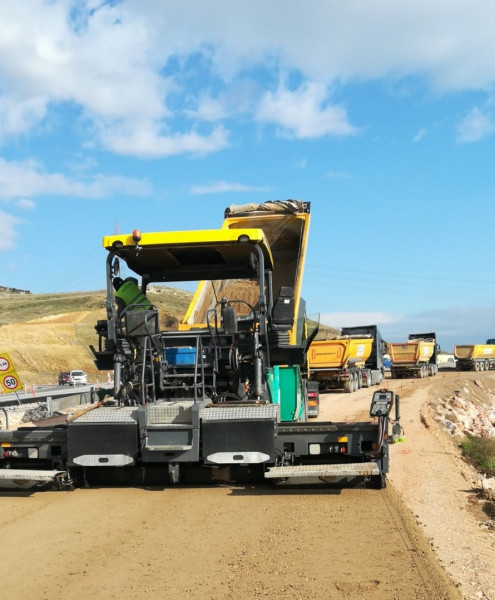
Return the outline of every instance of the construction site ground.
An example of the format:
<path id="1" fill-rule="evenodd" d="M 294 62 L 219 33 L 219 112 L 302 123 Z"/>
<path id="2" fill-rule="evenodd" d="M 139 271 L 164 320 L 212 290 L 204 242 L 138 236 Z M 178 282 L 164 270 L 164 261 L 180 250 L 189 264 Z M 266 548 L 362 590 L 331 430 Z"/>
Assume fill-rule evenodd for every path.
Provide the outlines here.
<path id="1" fill-rule="evenodd" d="M 487 517 L 475 492 L 480 480 L 462 459 L 457 446 L 436 419 L 430 398 L 451 395 L 468 380 L 478 379 L 495 389 L 495 374 L 444 372 L 431 379 L 391 380 L 385 384 L 400 395 L 405 442 L 391 446 L 391 470 L 386 490 L 358 488 L 275 488 L 270 485 L 235 486 L 130 488 L 85 488 L 67 492 L 5 492 L 0 494 L 0 576 L 3 597 L 19 600 L 123 599 L 144 600 L 215 599 L 368 600 L 437 600 L 474 599 L 495 600 L 495 532 L 486 525 Z M 320 420 L 367 420 L 372 388 L 350 394 L 335 392 L 322 395 Z"/>

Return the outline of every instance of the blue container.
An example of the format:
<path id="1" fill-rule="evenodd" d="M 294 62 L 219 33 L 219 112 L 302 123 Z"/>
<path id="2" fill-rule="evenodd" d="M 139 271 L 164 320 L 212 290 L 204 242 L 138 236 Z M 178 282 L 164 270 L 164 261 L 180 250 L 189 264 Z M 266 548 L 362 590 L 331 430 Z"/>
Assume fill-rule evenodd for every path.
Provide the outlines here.
<path id="1" fill-rule="evenodd" d="M 193 365 L 196 360 L 196 350 L 192 347 L 179 347 L 175 348 L 166 348 L 164 352 L 166 361 L 170 364 L 179 365 Z"/>

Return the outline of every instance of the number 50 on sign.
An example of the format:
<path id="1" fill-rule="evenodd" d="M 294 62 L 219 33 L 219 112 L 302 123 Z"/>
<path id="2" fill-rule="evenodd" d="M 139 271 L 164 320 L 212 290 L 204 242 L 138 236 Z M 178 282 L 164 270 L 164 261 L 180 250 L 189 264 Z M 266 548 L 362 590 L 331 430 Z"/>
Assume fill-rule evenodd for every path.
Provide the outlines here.
<path id="1" fill-rule="evenodd" d="M 0 385 L 4 393 L 15 392 L 23 387 L 16 372 L 13 364 L 7 353 L 0 353 Z"/>

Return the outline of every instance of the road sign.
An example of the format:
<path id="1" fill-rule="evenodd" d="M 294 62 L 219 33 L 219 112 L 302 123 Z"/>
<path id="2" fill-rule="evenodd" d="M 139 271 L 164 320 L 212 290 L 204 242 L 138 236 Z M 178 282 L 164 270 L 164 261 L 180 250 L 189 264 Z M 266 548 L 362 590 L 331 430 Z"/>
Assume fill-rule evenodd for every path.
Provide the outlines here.
<path id="1" fill-rule="evenodd" d="M 10 392 L 12 392 L 22 387 L 17 376 L 10 373 L 11 374 L 4 375 L 2 381 L 2 385 L 4 388 Z"/>
<path id="2" fill-rule="evenodd" d="M 13 365 L 12 361 L 7 353 L 0 353 L 0 385 L 4 393 L 8 393 L 16 391 L 23 387 Z"/>
<path id="3" fill-rule="evenodd" d="M 3 373 L 9 372 L 12 368 L 12 366 L 9 359 L 7 355 L 1 355 L 0 358 L 0 372 Z"/>

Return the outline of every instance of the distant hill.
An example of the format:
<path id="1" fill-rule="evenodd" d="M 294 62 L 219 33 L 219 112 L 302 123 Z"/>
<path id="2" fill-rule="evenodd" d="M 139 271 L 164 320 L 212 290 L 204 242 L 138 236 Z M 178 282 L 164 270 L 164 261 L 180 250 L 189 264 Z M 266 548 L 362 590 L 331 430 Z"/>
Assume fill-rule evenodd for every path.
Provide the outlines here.
<path id="1" fill-rule="evenodd" d="M 12 294 L 31 294 L 31 291 L 27 290 L 23 290 L 15 288 L 0 286 L 0 295 L 5 294 L 11 295 Z"/>

